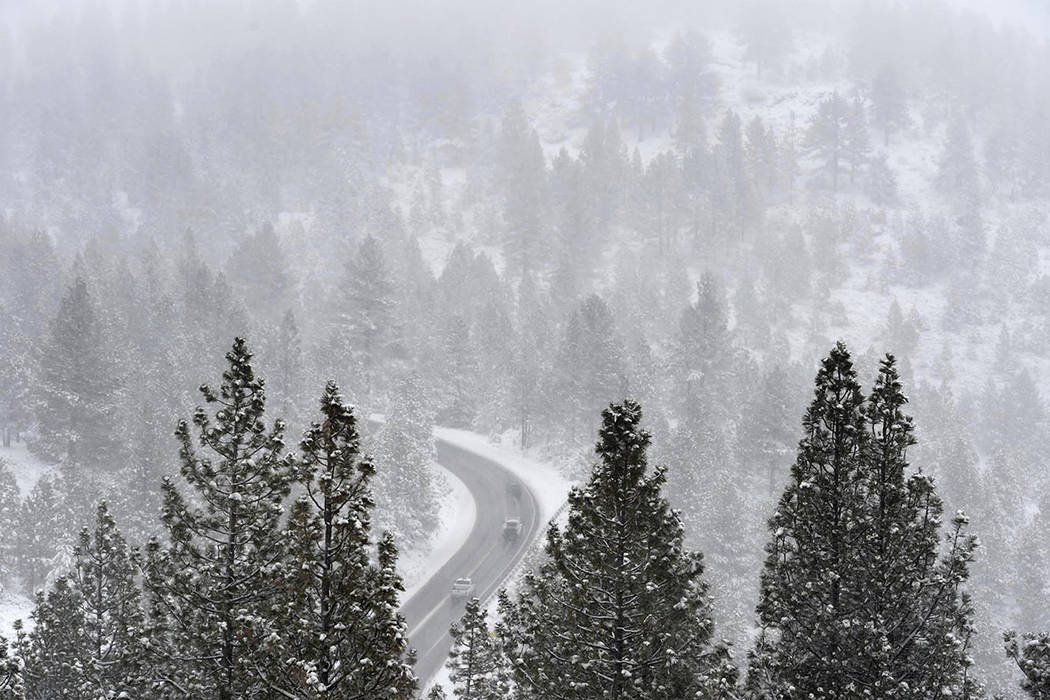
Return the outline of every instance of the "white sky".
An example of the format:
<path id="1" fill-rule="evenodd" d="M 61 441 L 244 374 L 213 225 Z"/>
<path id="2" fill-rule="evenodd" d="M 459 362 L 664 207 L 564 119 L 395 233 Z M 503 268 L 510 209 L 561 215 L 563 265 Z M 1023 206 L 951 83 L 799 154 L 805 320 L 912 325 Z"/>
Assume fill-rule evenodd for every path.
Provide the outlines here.
<path id="1" fill-rule="evenodd" d="M 1003 23 L 1026 29 L 1033 35 L 1043 39 L 1050 39 L 1050 0 L 950 0 L 960 6 L 984 13 L 997 23 Z"/>

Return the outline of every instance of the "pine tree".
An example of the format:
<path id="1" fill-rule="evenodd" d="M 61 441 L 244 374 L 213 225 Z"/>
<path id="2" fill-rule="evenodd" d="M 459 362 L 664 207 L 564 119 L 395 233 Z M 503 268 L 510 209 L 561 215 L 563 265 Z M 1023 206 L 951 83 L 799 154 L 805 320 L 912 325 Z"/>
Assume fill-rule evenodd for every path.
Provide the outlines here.
<path id="1" fill-rule="evenodd" d="M 32 616 L 34 623 L 32 631 L 18 639 L 19 656 L 23 659 L 25 692 L 27 700 L 82 700 L 90 691 L 86 678 L 84 651 L 91 643 L 86 627 L 79 625 L 82 602 L 80 595 L 65 577 L 58 579 L 48 593 L 38 592 Z"/>
<path id="2" fill-rule="evenodd" d="M 269 385 L 273 403 L 278 414 L 293 426 L 298 424 L 302 412 L 301 388 L 305 372 L 303 355 L 301 334 L 293 311 L 286 311 L 266 352 L 265 365 L 268 369 Z"/>
<path id="3" fill-rule="evenodd" d="M 536 132 L 531 129 L 520 103 L 513 103 L 502 119 L 499 162 L 502 167 L 503 213 L 507 229 L 507 254 L 518 273 L 523 276 L 539 268 L 544 261 L 543 235 L 545 228 L 547 170 L 543 151 Z"/>
<path id="4" fill-rule="evenodd" d="M 946 556 L 938 561 L 942 504 L 934 489 L 932 478 L 920 472 L 908 475 L 907 451 L 915 442 L 911 417 L 902 411 L 907 401 L 898 377 L 894 356 L 888 354 L 881 364 L 877 380 L 864 408 L 869 434 L 862 457 L 864 464 L 860 494 L 866 499 L 862 524 L 867 534 L 858 588 L 867 598 L 861 603 L 865 621 L 855 645 L 862 656 L 856 661 L 863 683 L 876 698 L 976 697 L 980 691 L 969 674 L 969 650 L 973 629 L 973 611 L 967 595 L 960 589 L 968 577 L 968 568 L 976 546 L 976 538 L 964 534 L 965 516 L 953 517 Z"/>
<path id="5" fill-rule="evenodd" d="M 376 482 L 377 511 L 384 529 L 390 530 L 400 542 L 414 544 L 425 540 L 437 524 L 437 495 L 431 466 L 436 457 L 433 433 L 434 420 L 422 390 L 422 377 L 417 373 L 412 373 L 399 381 L 394 393 L 391 409 L 376 438 L 375 450 L 379 473 Z"/>
<path id="6" fill-rule="evenodd" d="M 93 530 L 83 528 L 74 555 L 73 583 L 82 595 L 85 628 L 92 643 L 86 675 L 93 686 L 111 695 L 126 693 L 132 696 L 144 695 L 145 689 L 144 653 L 141 647 L 145 619 L 141 605 L 135 567 L 127 545 L 104 501 L 97 507 L 97 518 Z"/>
<path id="7" fill-rule="evenodd" d="M 151 400 L 144 401 L 136 418 L 135 434 L 133 438 L 130 462 L 122 471 L 118 491 L 114 498 L 113 509 L 122 524 L 122 528 L 127 539 L 136 546 L 140 546 L 159 533 L 160 524 L 156 516 L 158 505 L 160 501 L 160 483 L 165 475 L 174 472 L 175 464 L 170 447 L 174 444 L 171 435 L 171 426 L 167 420 L 169 415 L 165 408 Z M 161 395 L 152 392 L 150 397 Z"/>
<path id="8" fill-rule="evenodd" d="M 546 390 L 550 381 L 553 350 L 553 344 L 549 331 L 551 321 L 548 308 L 540 299 L 532 276 L 528 276 L 520 283 L 517 313 L 518 318 L 511 384 L 512 403 L 519 430 L 519 442 L 522 449 L 528 448 L 539 421 L 543 418 L 550 418 L 550 404 Z"/>
<path id="9" fill-rule="evenodd" d="M 602 406 L 622 398 L 628 387 L 623 342 L 615 326 L 615 321 L 605 300 L 593 293 L 575 309 L 568 319 L 560 359 L 559 374 L 568 406 L 565 407 L 568 419 L 565 427 L 570 431 L 569 437 L 573 440 L 580 439 L 585 431 L 590 432 L 594 417 Z"/>
<path id="10" fill-rule="evenodd" d="M 41 353 L 36 415 L 38 436 L 29 446 L 43 457 L 60 460 L 71 472 L 83 467 L 91 469 L 116 469 L 120 463 L 119 456 L 122 446 L 114 427 L 120 382 L 107 350 L 106 338 L 98 309 L 83 279 L 77 278 L 62 299 L 56 316 L 52 322 L 46 350 Z"/>
<path id="11" fill-rule="evenodd" d="M 83 528 L 74 552 L 74 565 L 69 577 L 60 578 L 49 593 L 38 595 L 33 617 L 36 624 L 23 645 L 27 696 L 33 698 L 98 698 L 141 697 L 146 693 L 145 658 L 141 644 L 144 619 L 134 569 L 125 543 L 104 501 L 98 507 L 96 521 L 92 529 Z"/>
<path id="12" fill-rule="evenodd" d="M 888 148 L 890 133 L 907 125 L 908 121 L 907 99 L 896 72 L 891 66 L 886 65 L 881 68 L 872 81 L 871 96 L 875 120 L 883 132 L 883 146 Z"/>
<path id="13" fill-rule="evenodd" d="M 685 416 L 702 416 L 703 420 L 716 424 L 726 419 L 734 391 L 734 373 L 740 370 L 733 337 L 729 329 L 729 309 L 723 294 L 712 274 L 704 274 L 696 285 L 697 294 L 696 301 L 688 305 L 681 313 L 672 353 L 672 366 L 675 406 L 679 414 Z"/>
<path id="14" fill-rule="evenodd" d="M 453 685 L 453 695 L 462 700 L 501 700 L 509 695 L 509 679 L 505 662 L 477 597 L 466 603 L 464 615 L 450 629 L 452 644 L 448 662 L 449 678 Z"/>
<path id="15" fill-rule="evenodd" d="M 1031 629 L 1050 629 L 1050 606 L 1046 605 L 1050 597 L 1050 539 L 1046 536 L 1050 528 L 1050 493 L 1044 493 L 1040 500 L 1038 513 L 1034 517 L 1023 529 L 1015 550 L 1017 560 L 1014 565 L 1017 574 L 1014 588 L 1014 597 L 1018 610 L 1017 621 Z"/>
<path id="16" fill-rule="evenodd" d="M 4 358 L 0 366 L 0 447 L 9 448 L 17 434 L 28 425 L 30 388 L 33 384 L 30 340 L 20 332 L 18 320 L 12 313 L 6 302 L 0 302 L 0 328 L 4 329 L 0 337 L 0 357 Z"/>
<path id="17" fill-rule="evenodd" d="M 669 91 L 673 99 L 696 108 L 704 109 L 710 106 L 718 87 L 718 79 L 711 69 L 711 44 L 707 37 L 695 31 L 676 32 L 664 52 L 664 58 L 667 65 L 667 79 Z"/>
<path id="18" fill-rule="evenodd" d="M 477 369 L 477 358 L 471 324 L 463 314 L 456 312 L 447 318 L 442 333 L 442 351 L 437 359 L 439 366 L 437 370 L 440 383 L 440 392 L 437 399 L 437 407 L 441 425 L 469 429 L 473 427 L 477 412 L 475 385 Z"/>
<path id="19" fill-rule="evenodd" d="M 353 354 L 368 377 L 366 381 L 371 381 L 372 374 L 385 357 L 394 336 L 392 326 L 394 303 L 394 288 L 381 246 L 375 238 L 367 236 L 362 241 L 355 255 L 348 261 L 343 283 L 340 288 L 341 298 L 337 301 L 336 323 L 348 331 Z"/>
<path id="20" fill-rule="evenodd" d="M 896 174 L 890 166 L 885 154 L 880 154 L 870 160 L 867 175 L 867 186 L 866 191 L 876 205 L 880 207 L 893 207 L 899 203 L 899 192 Z"/>
<path id="21" fill-rule="evenodd" d="M 1004 635 L 1007 656 L 1014 660 L 1025 677 L 1021 686 L 1032 700 L 1050 700 L 1050 634 L 1024 635 L 1019 642 L 1015 632 L 1009 632 Z"/>
<path id="22" fill-rule="evenodd" d="M 815 397 L 804 418 L 804 435 L 790 481 L 769 524 L 773 535 L 761 581 L 760 617 L 762 633 L 750 660 L 749 688 L 758 697 L 877 697 L 882 698 L 977 697 L 981 690 L 968 674 L 973 611 L 962 588 L 977 541 L 963 532 L 965 516 L 954 517 L 946 554 L 938 560 L 941 507 L 930 478 L 921 473 L 907 475 L 906 449 L 914 443 L 911 418 L 903 414 L 904 398 L 892 355 L 883 362 L 870 399 L 863 398 L 848 351 L 840 342 L 823 362 L 816 379 Z"/>
<path id="23" fill-rule="evenodd" d="M 775 698 L 811 695 L 820 698 L 847 697 L 855 693 L 842 651 L 848 648 L 844 635 L 854 611 L 847 604 L 858 594 L 848 588 L 855 580 L 844 576 L 853 563 L 848 559 L 859 551 L 862 533 L 855 527 L 860 517 L 855 489 L 859 488 L 860 453 L 866 434 L 863 416 L 863 396 L 845 346 L 839 343 L 824 361 L 817 376 L 815 397 L 803 420 L 805 432 L 792 473 L 792 479 L 768 525 L 774 537 L 767 546 L 767 560 L 762 576 L 758 612 L 763 633 L 752 655 L 748 680 L 751 691 L 761 697 Z"/>
<path id="24" fill-rule="evenodd" d="M 5 637 L 0 636 L 0 700 L 25 700 L 24 670 L 23 659 L 18 653 L 18 647 L 11 645 Z M 21 628 L 21 620 L 15 621 L 16 631 Z"/>
<path id="25" fill-rule="evenodd" d="M 742 19 L 738 28 L 739 39 L 745 46 L 744 60 L 755 62 L 758 77 L 762 77 L 764 72 L 775 69 L 784 56 L 790 52 L 793 44 L 793 38 L 790 24 L 784 14 L 782 5 L 772 0 L 750 0 L 740 4 Z"/>
<path id="26" fill-rule="evenodd" d="M 935 183 L 939 190 L 954 201 L 965 205 L 977 202 L 980 196 L 979 185 L 979 171 L 970 130 L 965 120 L 961 116 L 950 120 L 947 130 L 945 145 L 940 159 Z"/>
<path id="27" fill-rule="evenodd" d="M 45 582 L 61 545 L 70 534 L 73 520 L 57 487 L 57 481 L 52 475 L 46 474 L 39 479 L 21 505 L 17 535 L 17 565 L 22 576 L 24 589 L 31 594 L 40 590 Z"/>
<path id="28" fill-rule="evenodd" d="M 689 697 L 726 697 L 735 682 L 735 673 L 729 666 L 725 648 L 711 646 L 713 627 L 700 553 L 683 551 L 681 522 L 660 494 L 666 477 L 662 467 L 648 472 L 646 454 L 650 435 L 640 428 L 641 408 L 632 401 L 606 408 L 596 450 L 599 458 L 585 487 L 570 492 L 568 524 L 563 532 L 553 525 L 548 532 L 546 551 L 548 559 L 535 574 L 528 574 L 516 599 L 501 596 L 502 641 L 513 666 L 514 680 L 522 696 L 551 699 Z"/>
<path id="29" fill-rule="evenodd" d="M 18 555 L 19 535 L 19 528 L 22 502 L 18 485 L 10 468 L 4 460 L 0 458 L 0 581 L 7 581 L 13 572 L 13 566 Z"/>
<path id="30" fill-rule="evenodd" d="M 849 103 L 842 143 L 842 157 L 849 168 L 850 185 L 855 183 L 856 175 L 866 166 L 871 148 L 864 101 L 857 93 Z"/>
<path id="31" fill-rule="evenodd" d="M 231 283 L 240 293 L 253 315 L 276 323 L 287 307 L 293 283 L 289 276 L 287 261 L 273 225 L 267 221 L 255 232 L 244 237 L 233 251 L 227 264 L 227 274 Z"/>
<path id="32" fill-rule="evenodd" d="M 776 160 L 777 154 L 776 143 L 772 130 L 766 128 L 760 117 L 756 116 L 748 123 L 746 131 L 745 151 L 747 156 L 748 167 L 752 177 L 761 191 L 766 192 L 770 191 L 775 183 L 776 175 Z"/>
<path id="33" fill-rule="evenodd" d="M 371 552 L 370 521 L 373 503 L 369 487 L 376 471 L 371 460 L 360 453 L 360 441 L 352 408 L 345 404 L 336 385 L 329 381 L 321 400 L 322 422 L 313 424 L 303 437 L 297 468 L 298 480 L 305 494 L 293 504 L 286 530 L 288 550 L 284 573 L 279 579 L 280 618 L 292 624 L 274 629 L 267 652 L 272 658 L 265 668 L 270 690 L 282 697 L 348 699 L 413 697 L 418 683 L 412 672 L 414 653 L 408 649 L 405 622 L 396 611 L 402 586 L 396 571 L 396 548 L 386 535 L 378 544 L 378 561 L 373 564 Z"/>
<path id="34" fill-rule="evenodd" d="M 810 153 L 822 161 L 822 168 L 830 179 L 832 190 L 838 192 L 840 163 L 846 156 L 847 133 L 850 127 L 850 108 L 845 99 L 836 92 L 821 101 L 806 134 L 806 145 Z"/>
<path id="35" fill-rule="evenodd" d="M 163 548 L 156 538 L 149 543 L 145 577 L 152 611 L 163 610 L 168 617 L 161 626 L 167 633 L 155 642 L 156 651 L 170 659 L 169 667 L 161 670 L 163 683 L 185 695 L 218 697 L 223 700 L 252 695 L 260 688 L 260 647 L 276 621 L 266 619 L 272 576 L 284 553 L 279 525 L 283 501 L 290 491 L 291 471 L 283 452 L 283 423 L 278 419 L 269 431 L 264 424 L 265 396 L 262 380 L 255 377 L 245 340 L 237 338 L 226 358 L 229 364 L 218 392 L 203 384 L 200 390 L 207 404 L 217 405 L 213 418 L 200 406 L 193 417 L 203 454 L 194 447 L 188 423 L 181 421 L 175 433 L 181 444 L 181 476 L 195 493 L 188 500 L 171 479 L 164 479 L 162 519 L 170 541 Z"/>

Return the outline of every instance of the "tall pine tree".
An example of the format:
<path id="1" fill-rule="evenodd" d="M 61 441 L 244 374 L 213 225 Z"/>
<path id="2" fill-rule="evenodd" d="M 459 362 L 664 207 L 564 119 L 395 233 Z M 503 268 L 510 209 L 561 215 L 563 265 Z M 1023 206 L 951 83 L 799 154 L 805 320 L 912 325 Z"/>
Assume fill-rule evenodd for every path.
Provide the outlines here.
<path id="1" fill-rule="evenodd" d="M 804 433 L 790 481 L 769 524 L 773 535 L 762 577 L 759 610 L 762 632 L 751 660 L 748 683 L 752 693 L 763 698 L 811 697 L 816 698 L 867 697 L 890 698 L 975 697 L 980 689 L 969 675 L 968 644 L 973 631 L 972 611 L 963 590 L 976 541 L 964 533 L 965 516 L 954 518 L 947 553 L 938 559 L 941 505 L 929 476 L 907 473 L 906 451 L 914 442 L 911 419 L 902 412 L 906 403 L 891 355 L 883 363 L 869 400 L 863 396 L 848 351 L 840 342 L 823 362 L 816 379 L 815 397 L 804 418 Z"/>
<path id="2" fill-rule="evenodd" d="M 282 697 L 309 698 L 412 698 L 418 683 L 412 672 L 414 653 L 408 649 L 405 622 L 397 613 L 398 595 L 403 589 L 396 573 L 396 550 L 391 539 L 384 537 L 379 544 L 378 559 L 373 562 L 370 521 L 373 503 L 369 487 L 376 471 L 371 460 L 360 453 L 360 441 L 352 408 L 344 402 L 335 383 L 329 382 L 321 399 L 322 422 L 314 423 L 304 436 L 296 471 L 304 493 L 294 504 L 285 530 L 288 543 L 287 569 L 279 588 L 281 618 L 294 623 L 271 638 L 268 684 L 272 691 Z"/>
<path id="3" fill-rule="evenodd" d="M 39 360 L 40 370 L 37 388 L 37 437 L 29 446 L 41 456 L 61 461 L 68 468 L 88 467 L 115 470 L 120 464 L 118 457 L 122 446 L 114 426 L 120 382 L 107 350 L 102 319 L 83 279 L 77 278 L 62 299 L 50 329 L 49 341 Z"/>
<path id="4" fill-rule="evenodd" d="M 466 604 L 464 614 L 460 620 L 451 626 L 452 647 L 448 660 L 449 679 L 453 685 L 453 696 L 462 700 L 501 700 L 509 695 L 509 678 L 508 670 L 497 641 L 488 625 L 485 612 L 476 597 Z"/>
<path id="5" fill-rule="evenodd" d="M 502 640 L 513 666 L 514 679 L 522 697 L 552 699 L 690 697 L 724 697 L 735 683 L 735 672 L 728 666 L 726 648 L 710 644 L 714 628 L 700 553 L 684 551 L 681 522 L 661 494 L 666 475 L 661 467 L 649 472 L 646 456 L 650 437 L 640 426 L 642 409 L 630 400 L 606 408 L 596 450 L 599 459 L 585 488 L 571 491 L 569 520 L 564 532 L 553 525 L 547 534 L 547 560 L 536 574 L 528 574 L 517 599 L 501 598 Z"/>
<path id="6" fill-rule="evenodd" d="M 146 581 L 157 634 L 154 650 L 171 661 L 160 671 L 163 684 L 182 695 L 230 700 L 261 692 L 260 667 L 262 642 L 273 630 L 269 612 L 272 579 L 284 554 L 280 526 L 283 502 L 289 491 L 293 472 L 283 454 L 283 424 L 279 419 L 269 430 L 264 423 L 265 395 L 262 379 L 255 377 L 245 340 L 237 338 L 226 358 L 229 364 L 218 392 L 203 384 L 200 390 L 207 404 L 215 406 L 214 417 L 199 406 L 193 418 L 202 452 L 194 446 L 189 424 L 182 420 L 175 433 L 181 444 L 181 476 L 194 492 L 188 499 L 171 479 L 164 479 L 162 520 L 169 537 L 165 547 L 151 539 L 146 566 Z M 165 619 L 156 619 L 161 610 Z"/>
<path id="7" fill-rule="evenodd" d="M 83 529 L 74 552 L 73 571 L 57 581 L 48 595 L 39 594 L 33 616 L 35 627 L 22 641 L 21 653 L 25 666 L 25 684 L 28 697 L 111 698 L 144 696 L 147 691 L 145 656 L 142 646 L 144 617 L 134 569 L 127 547 L 105 502 L 98 505 L 94 527 Z"/>

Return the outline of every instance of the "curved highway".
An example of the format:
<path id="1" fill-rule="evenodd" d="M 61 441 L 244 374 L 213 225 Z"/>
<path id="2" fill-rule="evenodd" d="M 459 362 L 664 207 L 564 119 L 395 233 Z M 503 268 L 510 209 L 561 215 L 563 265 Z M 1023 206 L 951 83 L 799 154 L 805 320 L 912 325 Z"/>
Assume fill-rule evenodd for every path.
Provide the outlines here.
<path id="1" fill-rule="evenodd" d="M 449 595 L 455 578 L 470 577 L 475 585 L 474 595 L 483 601 L 496 592 L 521 558 L 537 534 L 540 523 L 537 503 L 527 485 L 514 474 L 496 462 L 437 438 L 437 462 L 461 480 L 469 490 L 476 504 L 476 515 L 473 528 L 464 543 L 400 608 L 408 626 L 410 643 L 417 653 L 415 671 L 420 680 L 420 687 L 424 688 L 446 661 L 451 647 L 449 628 L 462 614 L 465 601 L 453 602 Z M 507 517 L 519 517 L 522 524 L 520 536 L 512 543 L 503 539 L 503 524 Z"/>

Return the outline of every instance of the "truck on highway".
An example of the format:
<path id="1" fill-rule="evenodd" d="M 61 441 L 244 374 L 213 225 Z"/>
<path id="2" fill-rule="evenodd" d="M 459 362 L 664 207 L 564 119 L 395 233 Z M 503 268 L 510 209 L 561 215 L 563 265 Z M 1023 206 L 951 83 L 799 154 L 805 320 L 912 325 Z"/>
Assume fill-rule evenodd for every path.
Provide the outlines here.
<path id="1" fill-rule="evenodd" d="M 515 542 L 520 538 L 522 525 L 521 520 L 516 517 L 509 517 L 504 521 L 503 532 L 503 539 L 507 542 Z"/>

